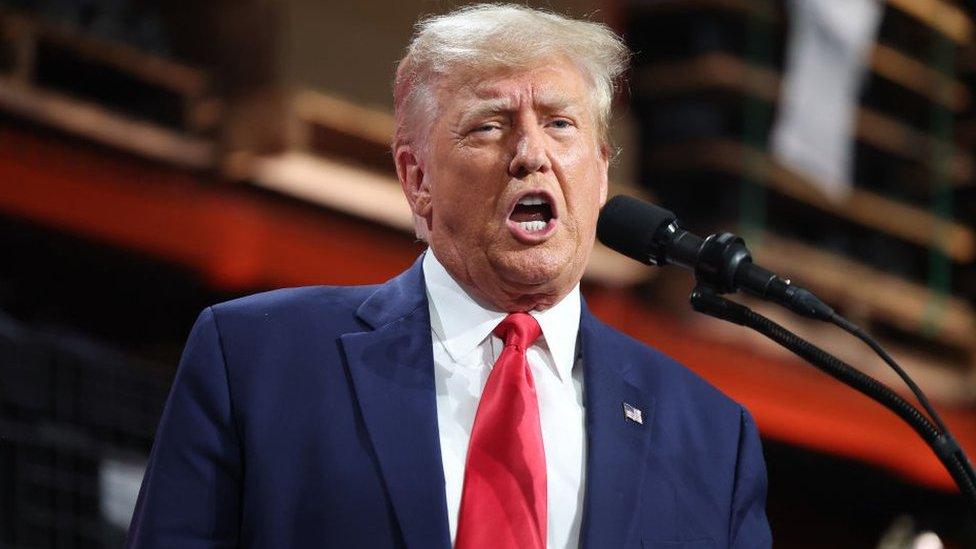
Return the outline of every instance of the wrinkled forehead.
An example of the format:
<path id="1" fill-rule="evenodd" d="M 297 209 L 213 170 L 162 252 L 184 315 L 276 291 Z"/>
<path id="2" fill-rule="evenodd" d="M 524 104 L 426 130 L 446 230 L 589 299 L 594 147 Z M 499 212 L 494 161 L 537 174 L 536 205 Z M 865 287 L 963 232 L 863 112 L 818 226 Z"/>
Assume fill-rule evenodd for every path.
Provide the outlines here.
<path id="1" fill-rule="evenodd" d="M 458 110 L 498 111 L 512 111 L 525 106 L 547 110 L 568 110 L 593 111 L 595 90 L 582 71 L 574 64 L 563 58 L 549 58 L 540 60 L 527 67 L 510 67 L 502 65 L 456 71 L 439 78 L 435 88 L 439 115 L 445 115 Z"/>

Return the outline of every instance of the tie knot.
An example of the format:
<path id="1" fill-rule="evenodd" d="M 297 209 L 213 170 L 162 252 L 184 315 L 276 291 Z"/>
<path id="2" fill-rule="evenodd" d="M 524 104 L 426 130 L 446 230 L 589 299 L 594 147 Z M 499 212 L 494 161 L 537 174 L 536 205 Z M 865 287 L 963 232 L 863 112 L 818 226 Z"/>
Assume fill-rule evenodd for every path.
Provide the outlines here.
<path id="1" fill-rule="evenodd" d="M 513 345 L 523 350 L 523 351 L 532 345 L 538 338 L 541 334 L 541 328 L 535 318 L 528 314 L 523 312 L 510 313 L 494 330 L 493 333 L 504 341 L 505 346 Z"/>

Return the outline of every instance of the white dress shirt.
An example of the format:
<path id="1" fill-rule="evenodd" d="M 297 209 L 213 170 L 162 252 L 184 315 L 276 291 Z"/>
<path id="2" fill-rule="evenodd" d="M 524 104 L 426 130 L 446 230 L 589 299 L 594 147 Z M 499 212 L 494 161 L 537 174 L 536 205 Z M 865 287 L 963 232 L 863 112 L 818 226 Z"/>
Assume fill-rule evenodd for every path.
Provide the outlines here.
<path id="1" fill-rule="evenodd" d="M 491 369 L 503 347 L 502 341 L 491 333 L 508 314 L 484 306 L 472 298 L 452 277 L 435 257 L 429 249 L 422 260 L 431 319 L 438 425 L 445 481 L 447 507 L 452 543 L 456 535 L 468 444 L 480 397 Z M 541 324 L 542 336 L 527 351 L 527 358 L 536 387 L 547 471 L 548 514 L 547 543 L 549 548 L 578 547 L 582 512 L 585 460 L 584 416 L 582 382 L 582 366 L 577 359 L 577 341 L 581 304 L 578 284 L 566 297 L 546 311 L 529 313 Z"/>

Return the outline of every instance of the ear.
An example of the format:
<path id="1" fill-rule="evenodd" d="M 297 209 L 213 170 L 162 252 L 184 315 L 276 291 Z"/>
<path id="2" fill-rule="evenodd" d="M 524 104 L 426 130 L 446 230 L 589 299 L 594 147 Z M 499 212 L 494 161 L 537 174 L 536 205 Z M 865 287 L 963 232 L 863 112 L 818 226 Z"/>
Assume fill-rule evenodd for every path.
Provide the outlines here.
<path id="1" fill-rule="evenodd" d="M 600 187 L 600 208 L 604 205 L 607 199 L 608 191 L 608 175 L 610 156 L 610 148 L 606 145 L 600 145 L 600 157 L 601 167 L 600 172 L 601 176 Z"/>
<path id="2" fill-rule="evenodd" d="M 430 188 L 420 157 L 409 144 L 401 144 L 395 148 L 395 162 L 397 174 L 404 194 L 414 215 L 425 219 L 429 224 L 432 207 Z"/>

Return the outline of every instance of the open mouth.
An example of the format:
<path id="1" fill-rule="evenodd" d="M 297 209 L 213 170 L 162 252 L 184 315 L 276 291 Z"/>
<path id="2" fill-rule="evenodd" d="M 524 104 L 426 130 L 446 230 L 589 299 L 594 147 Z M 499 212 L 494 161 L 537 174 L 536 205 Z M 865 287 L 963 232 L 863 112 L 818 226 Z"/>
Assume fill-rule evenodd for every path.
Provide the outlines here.
<path id="1" fill-rule="evenodd" d="M 547 196 L 540 194 L 529 194 L 521 198 L 514 207 L 509 219 L 515 223 L 523 230 L 529 233 L 540 232 L 545 231 L 554 216 L 552 207 Z"/>
<path id="2" fill-rule="evenodd" d="M 559 214 L 551 194 L 544 191 L 526 193 L 521 196 L 513 206 L 508 218 L 508 227 L 515 239 L 523 244 L 530 245 L 538 244 L 546 240 L 555 233 Z"/>

